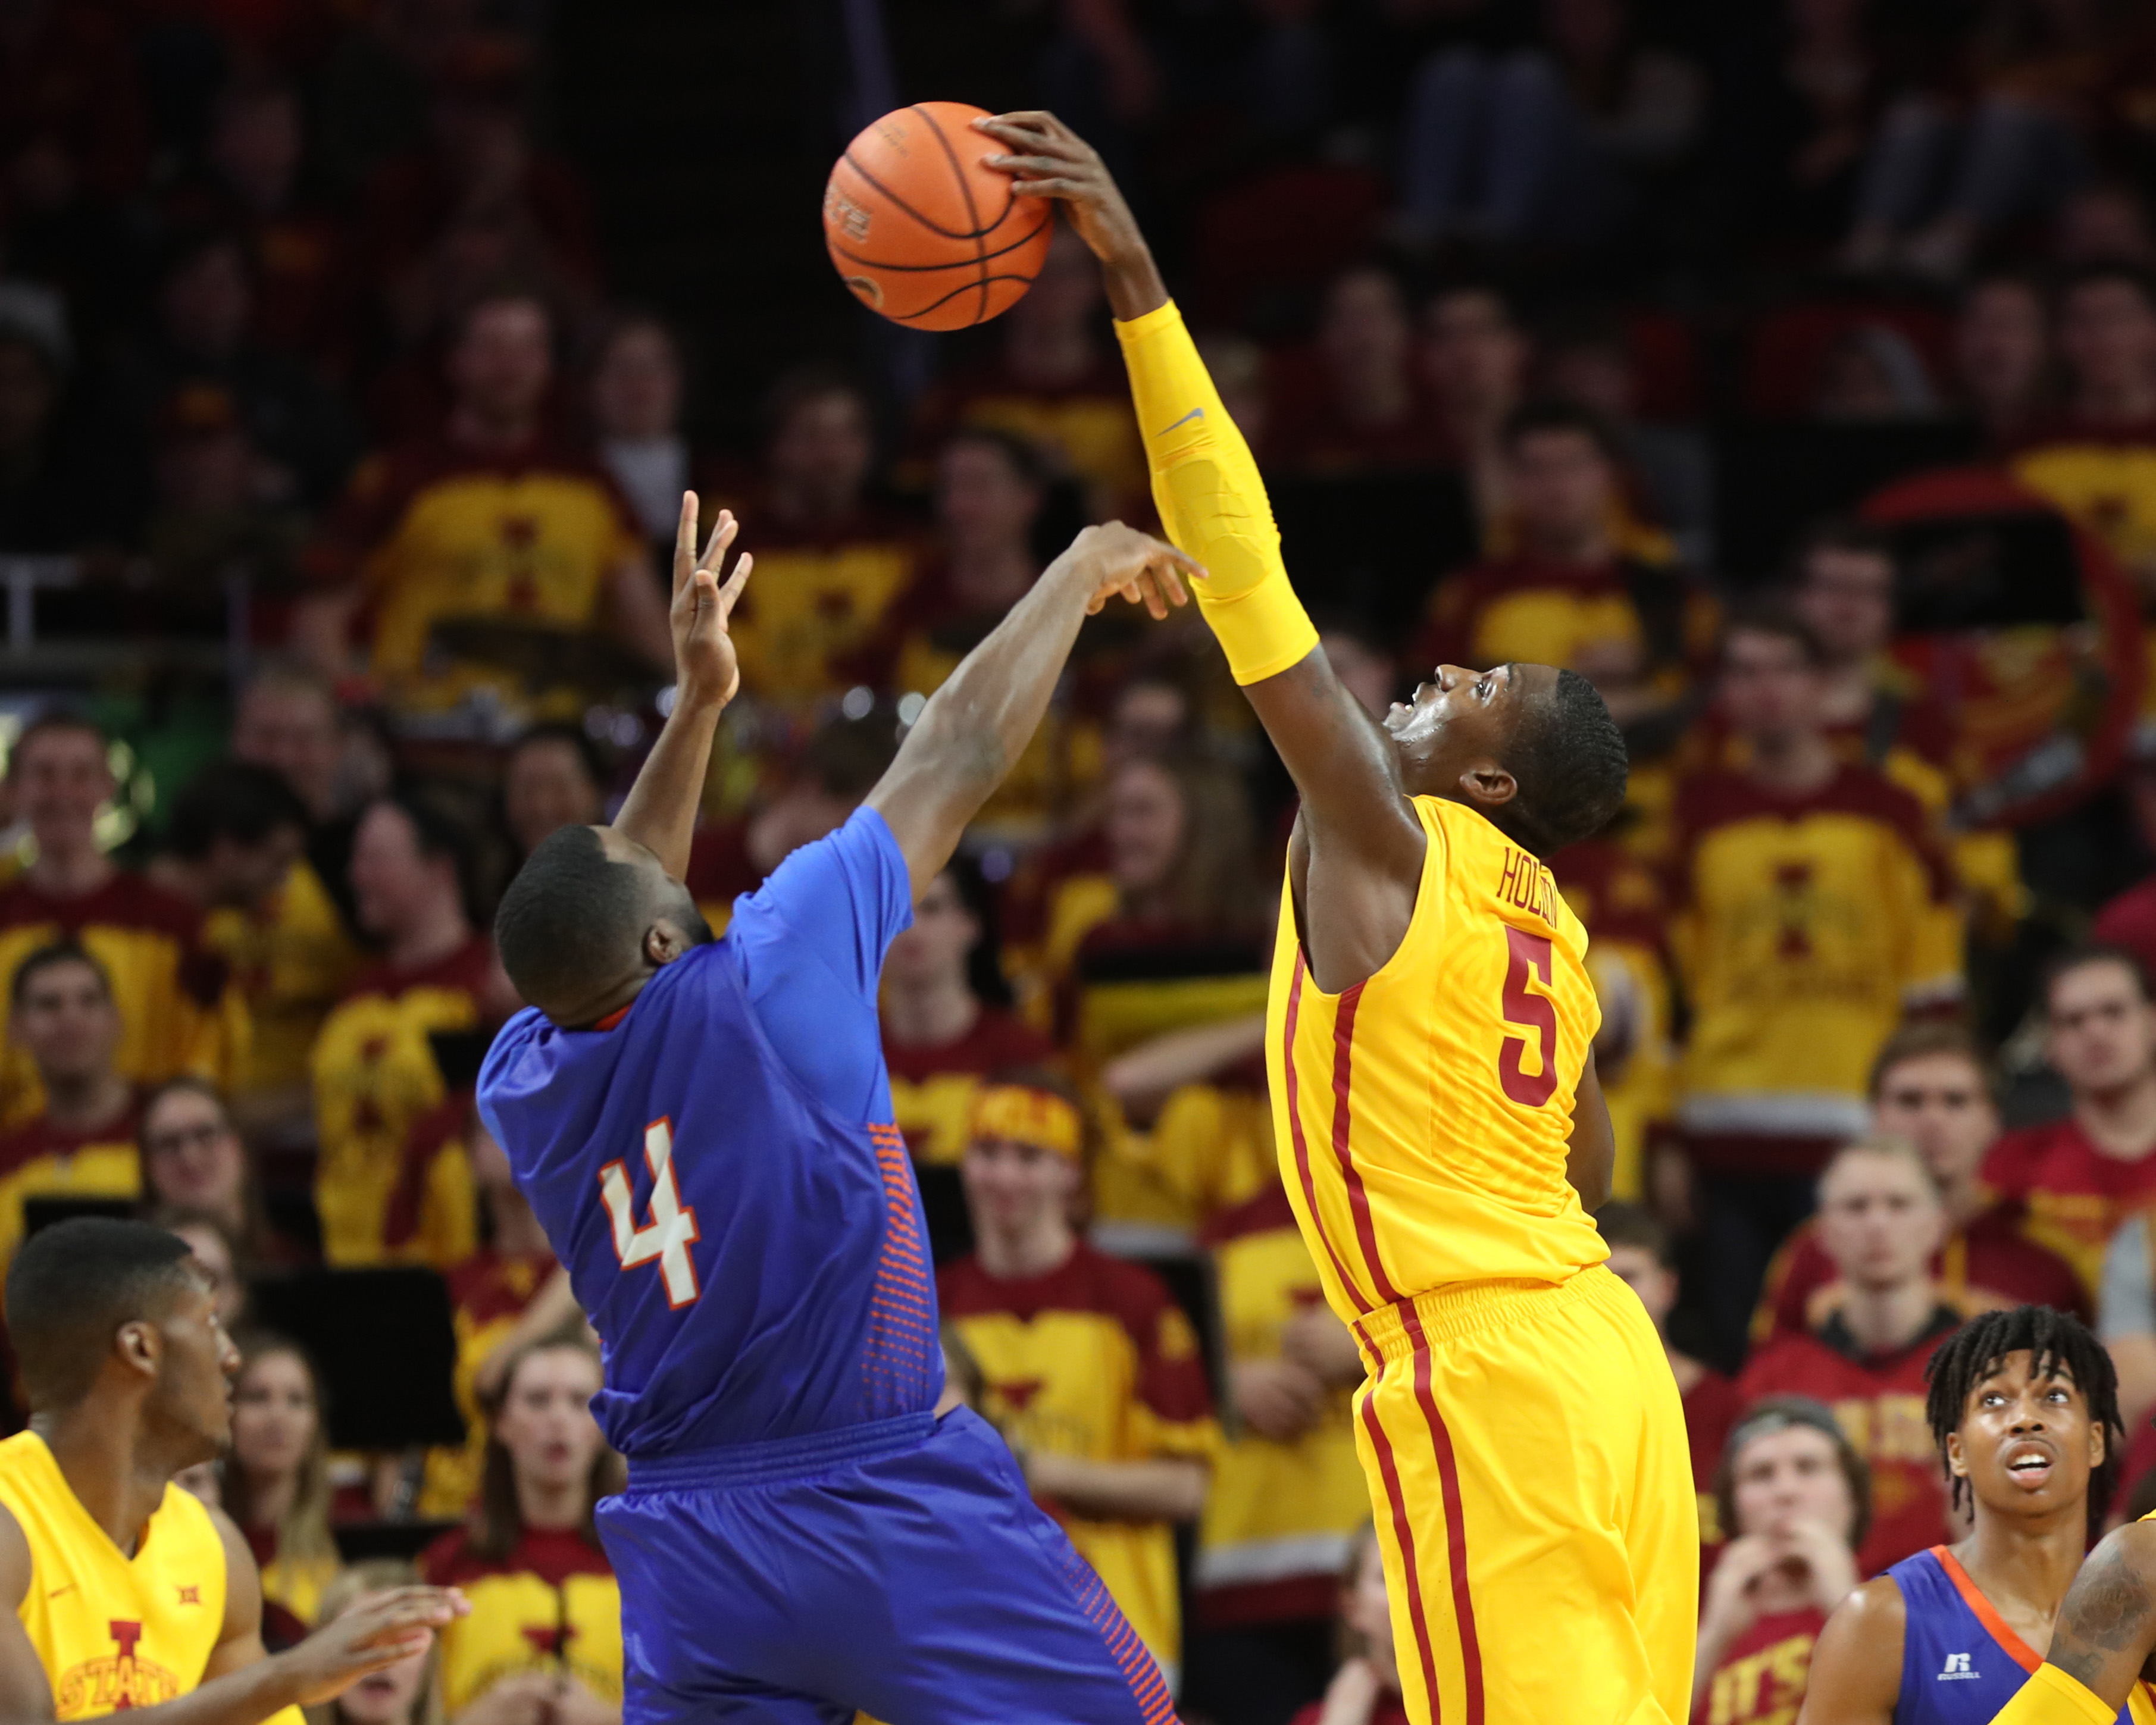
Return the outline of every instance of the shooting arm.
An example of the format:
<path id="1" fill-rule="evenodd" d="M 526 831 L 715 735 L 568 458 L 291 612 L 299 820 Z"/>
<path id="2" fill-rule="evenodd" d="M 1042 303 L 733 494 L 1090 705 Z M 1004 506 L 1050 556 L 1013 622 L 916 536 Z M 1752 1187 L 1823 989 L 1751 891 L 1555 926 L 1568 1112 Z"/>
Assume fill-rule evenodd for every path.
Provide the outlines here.
<path id="1" fill-rule="evenodd" d="M 674 705 L 613 824 L 615 830 L 652 851 L 669 875 L 680 880 L 686 874 L 695 824 L 719 716 L 739 687 L 737 663 L 728 627 L 731 613 L 753 564 L 747 554 L 737 559 L 732 575 L 721 583 L 718 571 L 738 528 L 730 512 L 721 510 L 701 558 L 696 554 L 699 506 L 694 492 L 685 493 L 675 553 L 673 597 L 668 619 L 676 673 Z"/>
<path id="2" fill-rule="evenodd" d="M 932 697 L 891 767 L 865 800 L 883 816 L 906 860 L 916 899 L 948 861 L 965 827 L 1014 764 L 1042 718 L 1083 619 L 1116 592 L 1145 602 L 1158 618 L 1183 598 L 1177 572 L 1190 562 L 1173 548 L 1117 522 L 1086 529 Z"/>

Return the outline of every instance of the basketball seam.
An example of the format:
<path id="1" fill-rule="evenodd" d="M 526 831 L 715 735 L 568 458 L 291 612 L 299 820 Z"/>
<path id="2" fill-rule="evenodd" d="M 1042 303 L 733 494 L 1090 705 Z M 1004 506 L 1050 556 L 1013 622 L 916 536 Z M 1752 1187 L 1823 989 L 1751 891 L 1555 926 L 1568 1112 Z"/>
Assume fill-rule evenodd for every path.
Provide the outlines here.
<path id="1" fill-rule="evenodd" d="M 901 314 L 886 311 L 882 314 L 891 321 L 901 323 L 916 321 L 935 311 L 959 295 L 975 290 L 977 285 L 969 283 L 954 288 L 929 305 L 909 313 Z M 1029 285 L 1035 278 L 1008 274 L 997 274 L 986 276 L 979 285 L 986 287 L 1002 282 L 1015 282 Z"/>
<path id="2" fill-rule="evenodd" d="M 841 158 L 843 163 L 852 167 L 870 186 L 899 210 L 911 217 L 932 233 L 942 237 L 963 239 L 978 239 L 978 235 L 946 228 L 924 215 L 878 179 L 852 157 L 850 149 Z"/>
<path id="3" fill-rule="evenodd" d="M 983 321 L 987 316 L 988 281 L 983 229 L 980 225 L 978 211 L 968 178 L 937 121 L 918 105 L 912 105 L 909 110 L 919 115 L 936 137 L 945 155 L 957 180 L 973 226 L 972 237 L 976 248 L 976 265 L 978 274 L 979 305 L 975 321 Z"/>
<path id="4" fill-rule="evenodd" d="M 888 273 L 928 273 L 965 266 L 965 260 L 918 264 L 889 263 L 866 257 L 850 250 L 833 240 L 828 243 L 832 253 L 860 266 Z M 1006 245 L 983 254 L 976 262 L 989 262 L 1023 248 L 1034 239 L 1053 220 L 1052 213 L 1045 214 L 1035 228 Z"/>

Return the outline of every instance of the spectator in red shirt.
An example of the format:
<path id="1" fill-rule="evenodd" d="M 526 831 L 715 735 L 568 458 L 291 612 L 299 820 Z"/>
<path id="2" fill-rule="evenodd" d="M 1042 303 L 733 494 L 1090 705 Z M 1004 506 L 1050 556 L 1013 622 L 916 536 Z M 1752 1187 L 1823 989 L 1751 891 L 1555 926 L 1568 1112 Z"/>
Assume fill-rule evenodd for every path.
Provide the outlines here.
<path id="1" fill-rule="evenodd" d="M 956 1164 L 964 1155 L 974 1098 L 983 1080 L 1003 1071 L 1049 1063 L 1056 1055 L 1052 1041 L 991 1000 L 1006 996 L 989 933 L 993 906 L 976 870 L 959 861 L 936 876 L 916 905 L 911 926 L 893 939 L 886 957 L 880 993 L 880 1024 L 896 1121 L 917 1161 L 932 1164 Z"/>
<path id="2" fill-rule="evenodd" d="M 2091 1301 L 2070 1264 L 2023 1234 L 2019 1206 L 2000 1202 L 1981 1182 L 1982 1164 L 2000 1132 L 1991 1072 L 1971 1033 L 1955 1023 L 1932 1020 L 1908 1024 L 1890 1039 L 1874 1065 L 1869 1091 L 1874 1132 L 1915 1147 L 1938 1183 L 1947 1217 L 1947 1234 L 1932 1263 L 1932 1274 L 1948 1299 L 1969 1311 L 2029 1304 L 2051 1306 L 2087 1319 Z M 1752 1329 L 1755 1346 L 1817 1327 L 1845 1293 L 1814 1221 L 1802 1222 L 1774 1256 Z"/>
<path id="3" fill-rule="evenodd" d="M 1861 1579 L 1854 1551 L 1864 1543 L 1870 1517 L 1870 1483 L 1865 1465 L 1828 1407 L 1805 1396 L 1774 1396 L 1752 1409 L 1731 1435 L 1715 1485 L 1722 1522 L 1732 1532 L 1705 1590 L 1695 1671 L 1692 1725 L 1783 1725 L 1799 1716 L 1814 1645 L 1829 1615 Z"/>
<path id="4" fill-rule="evenodd" d="M 2099 1285 L 2103 1253 L 2122 1220 L 2156 1204 L 2156 1006 L 2146 973 L 2131 952 L 2093 946 L 2064 956 L 2048 968 L 2039 990 L 2046 1017 L 2048 1060 L 2068 1086 L 2071 1109 L 2064 1119 L 2010 1132 L 1992 1149 L 1982 1169 L 1983 1183 L 2000 1199 L 2022 1206 L 2028 1235 L 2066 1258 L 2092 1296 Z"/>
<path id="5" fill-rule="evenodd" d="M 1678 1277 L 1668 1231 L 1646 1207 L 1620 1200 L 1605 1204 L 1595 1215 L 1595 1223 L 1609 1247 L 1608 1267 L 1637 1293 L 1660 1334 L 1682 1399 L 1699 1506 L 1702 1546 L 1717 1546 L 1726 1536 L 1715 1517 L 1714 1484 L 1727 1437 L 1743 1406 L 1734 1380 L 1671 1344 L 1666 1327 L 1678 1294 Z"/>
<path id="6" fill-rule="evenodd" d="M 1414 328 L 1407 302 L 1398 280 L 1383 268 L 1363 265 L 1337 276 L 1327 290 L 1317 332 L 1317 366 L 1301 398 L 1283 403 L 1267 452 L 1269 465 L 1320 474 L 1437 466 L 1450 456 L 1450 443 L 1429 405 L 1413 363 Z"/>
<path id="7" fill-rule="evenodd" d="M 1929 1170 L 1912 1149 L 1893 1140 L 1875 1140 L 1849 1145 L 1835 1156 L 1820 1181 L 1819 1235 L 1848 1294 L 1817 1327 L 1772 1343 L 1752 1359 L 1738 1381 L 1747 1404 L 1774 1395 L 1806 1395 L 1827 1403 L 1871 1471 L 1874 1519 L 1858 1549 L 1861 1574 L 1871 1575 L 1944 1537 L 1947 1506 L 1925 1411 L 1925 1368 L 1934 1348 L 1962 1322 L 1963 1315 L 1944 1301 L 1928 1268 L 1945 1225 L 1945 1214 Z"/>

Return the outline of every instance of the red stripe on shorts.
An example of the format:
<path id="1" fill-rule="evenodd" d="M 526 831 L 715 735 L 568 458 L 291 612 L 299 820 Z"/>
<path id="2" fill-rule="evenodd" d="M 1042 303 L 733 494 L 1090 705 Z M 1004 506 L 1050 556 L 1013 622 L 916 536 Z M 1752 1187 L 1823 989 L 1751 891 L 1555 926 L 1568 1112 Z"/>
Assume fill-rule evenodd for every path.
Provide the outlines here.
<path id="1" fill-rule="evenodd" d="M 1302 954 L 1298 951 L 1284 1016 L 1282 1069 L 1287 1097 L 1291 1145 L 1301 1184 L 1305 1196 L 1311 1228 L 1324 1247 L 1336 1276 L 1360 1312 L 1367 1312 L 1372 1309 L 1343 1264 L 1322 1224 L 1300 1107 L 1300 1095 L 1294 1052 L 1301 995 L 1306 968 Z"/>
<path id="2" fill-rule="evenodd" d="M 1374 1409 L 1374 1394 L 1383 1369 L 1381 1363 L 1377 1376 L 1362 1399 L 1362 1417 L 1377 1457 L 1404 1572 L 1409 1615 L 1433 1725 L 1440 1725 L 1441 1709 L 1432 1647 L 1419 1583 L 1419 1566 L 1394 1452 Z"/>
<path id="3" fill-rule="evenodd" d="M 1335 1055 L 1332 1083 L 1335 1102 L 1332 1144 L 1345 1181 L 1358 1243 L 1380 1301 L 1390 1303 L 1399 1297 L 1382 1267 L 1368 1194 L 1350 1151 L 1352 1060 L 1353 1034 L 1363 984 L 1358 983 L 1341 995 L 1336 1014 L 1334 1031 Z"/>
<path id="4" fill-rule="evenodd" d="M 1467 1570 L 1463 1509 L 1456 1461 L 1449 1430 L 1436 1405 L 1431 1380 L 1431 1363 L 1427 1338 L 1411 1301 L 1401 1301 L 1398 1307 L 1414 1349 L 1415 1395 L 1429 1428 L 1439 1472 L 1446 1531 L 1450 1589 L 1459 1632 L 1464 1673 L 1468 1725 L 1483 1725 L 1485 1709 L 1483 1675 Z"/>

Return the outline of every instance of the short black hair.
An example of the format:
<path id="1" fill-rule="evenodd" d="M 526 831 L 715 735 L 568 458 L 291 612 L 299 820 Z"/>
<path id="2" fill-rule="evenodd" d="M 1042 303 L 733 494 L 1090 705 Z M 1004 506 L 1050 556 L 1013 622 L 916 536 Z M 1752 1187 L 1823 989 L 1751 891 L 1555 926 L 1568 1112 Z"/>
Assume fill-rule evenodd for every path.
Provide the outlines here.
<path id="1" fill-rule="evenodd" d="M 2076 1317 L 2048 1307 L 2027 1305 L 1982 1313 L 1940 1344 L 1927 1366 L 1927 1415 L 1954 1507 L 1959 1508 L 1968 1493 L 1968 1481 L 1953 1475 L 1947 1463 L 1946 1440 L 1960 1428 L 1972 1391 L 2012 1353 L 2030 1352 L 2032 1373 L 2051 1376 L 2063 1368 L 2085 1397 L 2091 1420 L 2105 1432 L 2106 1460 L 2091 1472 L 2087 1503 L 2087 1537 L 2092 1544 L 2102 1534 L 2124 1456 L 2126 1436 L 2118 1398 L 2117 1372 L 2105 1348 Z"/>
<path id="2" fill-rule="evenodd" d="M 1726 660 L 1730 643 L 1738 634 L 1757 634 L 1796 644 L 1807 665 L 1816 670 L 1827 664 L 1826 649 L 1817 632 L 1785 597 L 1775 595 L 1753 600 L 1733 608 L 1726 618 L 1720 634 L 1716 655 L 1717 665 Z"/>
<path id="3" fill-rule="evenodd" d="M 2156 279 L 2147 270 L 2123 259 L 2105 259 L 2089 260 L 2074 267 L 2062 278 L 2058 289 L 2058 302 L 2062 305 L 2066 298 L 2083 288 L 2107 282 L 2123 283 L 2134 290 L 2148 308 L 2156 311 Z"/>
<path id="4" fill-rule="evenodd" d="M 552 742 L 567 747 L 576 757 L 583 772 L 596 788 L 605 791 L 610 777 L 608 766 L 596 743 L 583 727 L 564 721 L 552 721 L 533 725 L 521 733 L 510 746 L 505 763 L 528 747 Z"/>
<path id="5" fill-rule="evenodd" d="M 107 1001 L 115 999 L 110 974 L 105 964 L 75 939 L 61 939 L 38 947 L 27 955 L 17 967 L 11 978 L 9 998 L 12 1008 L 20 1009 L 30 984 L 44 971 L 67 964 L 80 964 L 88 968 L 96 978 Z"/>
<path id="6" fill-rule="evenodd" d="M 503 895 L 493 926 L 496 948 L 507 974 L 524 999 L 542 1006 L 571 997 L 592 978 L 615 969 L 641 939 L 645 907 L 636 870 L 608 857 L 594 828 L 572 824 L 555 830 L 534 848 Z"/>
<path id="7" fill-rule="evenodd" d="M 52 706 L 39 711 L 17 735 L 8 752 L 8 772 L 12 777 L 30 743 L 41 736 L 70 732 L 90 735 L 102 748 L 110 742 L 103 728 L 87 715 L 66 706 Z"/>
<path id="8" fill-rule="evenodd" d="M 2053 955 L 2041 966 L 2035 996 L 2048 1017 L 2051 998 L 2057 983 L 2069 973 L 2098 964 L 2114 964 L 2127 973 L 2144 1004 L 2156 1004 L 2156 986 L 2153 986 L 2147 964 L 2138 953 L 2123 946 L 2107 942 L 2085 942 Z"/>
<path id="9" fill-rule="evenodd" d="M 282 774 L 255 763 L 224 758 L 206 765 L 190 779 L 175 799 L 167 829 L 167 846 L 176 856 L 192 861 L 205 856 L 220 838 L 252 847 L 264 844 L 281 828 L 305 832 L 310 824 L 305 807 Z"/>
<path id="10" fill-rule="evenodd" d="M 1629 770 L 1628 750 L 1621 732 L 1594 683 L 1571 670 L 1559 670 L 1551 691 L 1522 714 L 1505 763 L 1517 783 L 1514 798 L 1489 815 L 1494 824 L 1531 853 L 1543 859 L 1600 830 L 1618 814 L 1625 802 Z"/>
<path id="11" fill-rule="evenodd" d="M 1824 552 L 1835 552 L 1876 557 L 1898 568 L 1898 557 L 1893 540 L 1884 528 L 1851 514 L 1825 516 L 1810 524 L 1792 546 L 1785 569 L 1789 586 L 1800 587 L 1809 578 L 1812 558 Z"/>
<path id="12" fill-rule="evenodd" d="M 1645 1250 L 1665 1269 L 1675 1268 L 1673 1245 L 1668 1229 L 1645 1205 L 1622 1199 L 1608 1201 L 1592 1218 L 1604 1242 L 1610 1246 L 1630 1246 Z"/>
<path id="13" fill-rule="evenodd" d="M 1501 436 L 1502 446 L 1507 454 L 1516 453 L 1526 439 L 1542 434 L 1563 433 L 1584 436 L 1594 444 L 1604 459 L 1616 465 L 1625 459 L 1622 444 L 1608 419 L 1595 409 L 1576 401 L 1553 398 L 1527 401 L 1511 411 L 1504 422 Z"/>
<path id="14" fill-rule="evenodd" d="M 188 1244 L 174 1234 L 141 1220 L 78 1216 L 32 1234 L 18 1250 L 6 1281 L 7 1325 L 32 1412 L 77 1404 L 94 1387 L 118 1328 L 124 1323 L 156 1316 L 167 1300 L 194 1280 Z"/>

